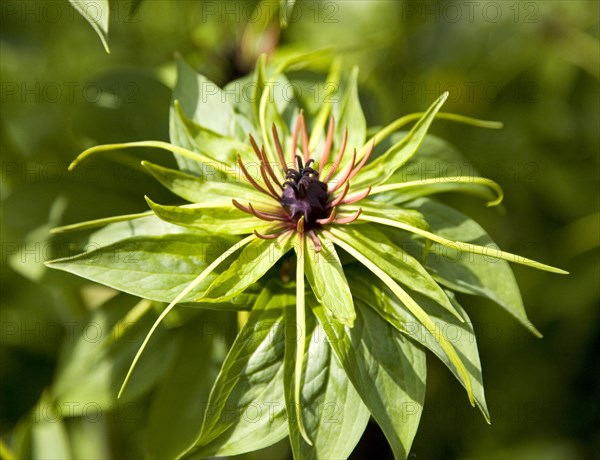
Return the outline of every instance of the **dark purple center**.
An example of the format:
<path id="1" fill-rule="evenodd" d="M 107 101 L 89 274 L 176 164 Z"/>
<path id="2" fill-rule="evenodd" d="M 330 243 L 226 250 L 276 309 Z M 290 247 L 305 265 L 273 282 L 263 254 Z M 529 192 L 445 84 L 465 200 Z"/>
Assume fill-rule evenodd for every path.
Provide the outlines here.
<path id="1" fill-rule="evenodd" d="M 297 223 L 300 218 L 304 215 L 304 228 L 308 231 L 320 226 L 317 220 L 322 219 L 326 219 L 331 215 L 331 210 L 328 206 L 329 197 L 326 183 L 319 181 L 317 171 L 310 167 L 313 162 L 313 159 L 307 161 L 306 165 L 303 165 L 301 156 L 297 156 L 297 163 L 298 169 L 288 169 L 280 203 L 289 213 L 294 223 Z"/>

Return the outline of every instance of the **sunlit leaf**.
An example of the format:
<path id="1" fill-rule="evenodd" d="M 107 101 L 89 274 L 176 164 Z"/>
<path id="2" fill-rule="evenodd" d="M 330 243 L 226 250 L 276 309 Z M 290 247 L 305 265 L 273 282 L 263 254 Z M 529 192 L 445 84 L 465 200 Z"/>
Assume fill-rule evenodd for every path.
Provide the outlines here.
<path id="1" fill-rule="evenodd" d="M 343 327 L 329 315 L 324 308 L 317 306 L 313 309 L 326 334 L 330 344 L 345 371 L 364 402 L 383 431 L 394 453 L 395 458 L 406 458 L 408 454 L 420 420 L 425 394 L 426 368 L 425 355 L 421 347 L 413 343 L 361 302 L 356 302 L 356 320 L 353 328 Z"/>
<path id="2" fill-rule="evenodd" d="M 347 163 L 351 157 L 350 152 L 363 146 L 366 138 L 366 121 L 361 106 L 358 94 L 358 68 L 355 67 L 343 91 L 339 91 L 332 97 L 335 98 L 332 110 L 332 114 L 336 121 L 336 128 L 334 136 L 334 145 L 341 145 L 344 132 L 347 128 L 348 134 L 347 147 L 347 151 L 340 166 L 340 171 Z M 330 166 L 325 166 L 323 171 L 328 172 Z"/>
<path id="3" fill-rule="evenodd" d="M 327 340 L 323 327 L 310 312 L 307 317 L 303 349 L 305 353 L 303 364 L 300 408 L 306 432 L 313 445 L 309 445 L 302 436 L 294 419 L 290 415 L 290 438 L 294 457 L 299 459 L 336 458 L 347 458 L 359 441 L 370 417 L 370 413 L 335 356 Z M 298 343 L 289 336 L 286 348 L 286 373 L 293 373 L 295 366 L 295 354 Z M 289 334 L 295 330 L 295 310 L 292 305 L 286 308 L 286 322 Z M 294 412 L 299 408 L 293 407 Z"/>
<path id="4" fill-rule="evenodd" d="M 256 161 L 256 157 L 248 141 L 250 132 L 247 132 L 241 141 L 229 135 L 226 135 L 199 124 L 186 116 L 182 109 L 180 101 L 175 101 L 174 104 L 177 117 L 177 122 L 183 125 L 178 128 L 178 132 L 186 138 L 196 150 L 208 156 L 213 158 L 217 161 L 229 164 L 234 164 L 237 157 L 240 156 L 245 161 Z M 235 120 L 239 121 L 239 114 L 235 114 Z"/>
<path id="5" fill-rule="evenodd" d="M 410 289 L 429 297 L 456 317 L 462 319 L 442 289 L 425 269 L 420 262 L 400 247 L 396 245 L 382 232 L 375 226 L 367 224 L 358 230 L 349 227 L 344 229 L 344 233 L 351 237 L 354 247 L 364 253 L 369 254 L 369 258 L 394 279 Z"/>
<path id="6" fill-rule="evenodd" d="M 284 291 L 275 282 L 262 292 L 253 308 L 248 320 L 238 335 L 230 350 L 212 389 L 206 409 L 201 434 L 184 458 L 203 458 L 209 456 L 235 455 L 265 447 L 274 443 L 288 435 L 285 407 L 283 381 L 283 358 L 286 333 L 283 320 L 285 306 L 296 303 L 294 295 Z"/>
<path id="7" fill-rule="evenodd" d="M 354 323 L 355 315 L 352 297 L 343 269 L 338 256 L 332 243 L 325 243 L 320 252 L 315 251 L 314 244 L 310 239 L 305 251 L 307 264 L 306 265 L 306 276 L 314 294 L 318 301 L 337 319 L 342 323 L 351 327 Z"/>
<path id="8" fill-rule="evenodd" d="M 289 238 L 282 241 L 275 239 L 266 240 L 257 238 L 242 248 L 231 266 L 217 277 L 198 301 L 211 302 L 222 302 L 238 295 L 259 279 L 291 249 L 292 245 Z"/>
<path id="9" fill-rule="evenodd" d="M 107 53 L 111 53 L 108 44 L 108 34 L 110 13 L 108 0 L 68 0 L 74 9 L 78 11 L 83 17 L 92 27 L 96 32 L 100 39 Z"/>
<path id="10" fill-rule="evenodd" d="M 195 278 L 213 260 L 229 247 L 233 240 L 222 237 L 217 237 L 198 234 L 175 234 L 173 235 L 137 237 L 130 238 L 80 254 L 70 258 L 60 259 L 49 262 L 48 266 L 69 272 L 143 298 L 165 302 L 169 302 Z M 185 301 L 189 301 L 200 296 L 218 274 L 213 273 L 186 297 Z"/>
<path id="11" fill-rule="evenodd" d="M 225 235 L 241 235 L 251 233 L 255 230 L 263 231 L 267 228 L 272 227 L 272 223 L 261 221 L 254 216 L 241 211 L 231 204 L 231 199 L 227 197 L 222 197 L 219 202 L 211 203 L 203 203 L 196 205 L 170 206 L 159 205 L 147 198 L 147 202 L 156 215 L 161 219 L 173 224 Z"/>
<path id="12" fill-rule="evenodd" d="M 246 181 L 241 181 L 240 178 L 228 178 L 222 177 L 216 168 L 213 175 L 206 174 L 202 177 L 192 175 L 144 161 L 141 164 L 162 184 L 177 195 L 193 203 L 223 201 L 241 197 L 253 203 L 274 203 L 268 197 L 254 188 Z"/>
<path id="13" fill-rule="evenodd" d="M 289 21 L 292 16 L 294 6 L 297 0 L 279 0 L 280 8 L 281 12 L 280 17 L 281 26 L 284 28 L 287 27 Z"/>
<path id="14" fill-rule="evenodd" d="M 536 335 L 540 335 L 528 318 L 523 304 L 519 288 L 511 268 L 506 261 L 491 257 L 463 252 L 434 243 L 431 247 L 425 262 L 426 266 L 442 284 L 460 292 L 478 295 L 491 299 L 506 310 Z M 449 207 L 430 200 L 423 200 L 415 203 L 415 207 L 425 214 L 434 232 L 448 239 L 458 238 L 462 241 L 475 242 L 479 245 L 497 247 L 492 239 L 479 224 L 461 213 Z"/>
<path id="15" fill-rule="evenodd" d="M 436 115 L 448 96 L 448 93 L 444 93 L 441 97 L 436 100 L 424 114 L 405 137 L 386 151 L 383 155 L 368 163 L 354 182 L 353 185 L 357 187 L 362 187 L 370 185 L 377 185 L 385 182 L 404 164 L 414 155 L 421 144 L 428 130 Z"/>
<path id="16" fill-rule="evenodd" d="M 353 294 L 376 311 L 382 317 L 398 330 L 430 350 L 444 362 L 463 386 L 466 386 L 461 374 L 453 364 L 432 334 L 410 312 L 382 282 L 371 276 L 366 277 L 359 269 L 353 268 L 348 271 Z M 448 291 L 447 295 L 452 299 L 453 305 L 460 315 L 461 321 L 430 300 L 416 293 L 411 293 L 417 301 L 431 317 L 434 323 L 438 324 L 438 329 L 451 341 L 465 365 L 470 378 L 473 393 L 476 403 L 489 423 L 490 418 L 485 399 L 481 367 L 473 325 L 466 313 L 458 303 L 452 294 Z"/>
<path id="17" fill-rule="evenodd" d="M 452 345 L 439 329 L 439 326 L 434 323 L 431 318 L 414 300 L 403 288 L 399 285 L 381 268 L 371 260 L 370 254 L 366 255 L 354 247 L 360 245 L 348 235 L 336 229 L 332 229 L 325 234 L 337 245 L 341 247 L 363 265 L 385 284 L 409 310 L 427 329 L 434 337 L 452 362 L 461 374 L 466 383 L 468 396 L 471 403 L 474 404 L 474 401 L 467 372 L 464 364 Z"/>

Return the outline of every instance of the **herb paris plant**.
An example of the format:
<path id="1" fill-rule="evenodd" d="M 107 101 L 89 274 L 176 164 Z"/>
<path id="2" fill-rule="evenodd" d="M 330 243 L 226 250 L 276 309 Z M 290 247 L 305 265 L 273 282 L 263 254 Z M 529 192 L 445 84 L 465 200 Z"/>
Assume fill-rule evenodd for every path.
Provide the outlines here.
<path id="1" fill-rule="evenodd" d="M 464 215 L 429 198 L 433 193 L 457 191 L 483 196 L 491 206 L 501 203 L 503 196 L 499 185 L 485 178 L 460 176 L 425 179 L 414 177 L 410 164 L 454 161 L 451 146 L 426 133 L 435 117 L 495 129 L 499 124 L 441 112 L 447 94 L 442 95 L 426 112 L 404 116 L 367 138 L 366 124 L 358 98 L 356 70 L 345 80 L 335 62 L 327 79 L 339 92 L 327 94 L 318 107 L 296 86 L 292 98 L 284 71 L 302 61 L 293 59 L 273 68 L 260 59 L 253 76 L 231 83 L 223 92 L 181 62 L 171 115 L 171 143 L 152 141 L 96 146 L 82 153 L 70 167 L 99 152 L 136 147 L 157 147 L 174 153 L 179 171 L 142 161 L 145 169 L 189 205 L 160 205 L 147 198 L 151 212 L 98 220 L 54 229 L 58 232 L 106 225 L 118 234 L 95 250 L 48 264 L 138 296 L 168 303 L 146 336 L 125 378 L 122 393 L 154 331 L 174 307 L 181 303 L 214 309 L 250 310 L 213 386 L 204 414 L 198 420 L 198 434 L 182 455 L 192 458 L 238 454 L 265 447 L 289 435 L 295 458 L 347 458 L 358 441 L 371 415 L 382 428 L 397 459 L 407 456 L 418 425 L 423 403 L 426 377 L 424 348 L 438 356 L 466 389 L 468 397 L 489 422 L 476 343 L 469 318 L 452 291 L 484 296 L 498 303 L 535 334 L 540 335 L 528 319 L 507 261 L 557 273 L 564 271 L 497 249 L 481 227 Z M 226 414 L 242 414 L 254 403 L 274 409 L 253 422 Z M 137 264 L 126 264 L 118 254 L 136 247 Z M 451 342 L 444 333 L 451 326 L 461 333 Z M 410 122 L 416 122 L 408 132 L 396 132 Z M 129 223 L 124 238 L 122 222 Z"/>

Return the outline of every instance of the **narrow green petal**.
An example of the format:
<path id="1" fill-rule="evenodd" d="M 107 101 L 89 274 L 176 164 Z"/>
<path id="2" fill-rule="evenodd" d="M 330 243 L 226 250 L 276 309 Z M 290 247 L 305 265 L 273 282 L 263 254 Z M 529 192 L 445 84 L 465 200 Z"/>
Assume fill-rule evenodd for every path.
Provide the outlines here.
<path id="1" fill-rule="evenodd" d="M 502 201 L 504 197 L 504 193 L 499 184 L 487 178 L 467 176 L 457 176 L 453 177 L 446 177 L 434 178 L 417 181 L 387 184 L 376 186 L 371 189 L 370 195 L 374 195 L 391 191 L 409 192 L 409 199 L 446 191 L 456 191 L 468 193 L 475 193 L 464 185 L 480 185 L 488 188 L 496 194 L 496 198 L 487 202 L 487 206 L 491 207 L 499 205 Z M 411 195 L 411 189 L 415 191 Z"/>
<path id="2" fill-rule="evenodd" d="M 218 167 L 224 173 L 230 175 L 237 175 L 236 171 L 226 164 L 216 161 L 201 154 L 163 141 L 139 141 L 136 142 L 109 144 L 100 145 L 92 147 L 79 154 L 77 158 L 69 165 L 68 170 L 71 171 L 81 162 L 89 156 L 99 153 L 121 149 L 142 147 L 155 148 L 166 150 L 184 157 L 212 167 Z"/>
<path id="3" fill-rule="evenodd" d="M 357 158 L 362 158 L 373 142 L 377 145 L 384 139 L 402 127 L 411 122 L 420 119 L 426 112 L 417 112 L 400 117 L 383 128 L 373 135 L 365 144 L 361 149 Z M 436 118 L 457 122 L 483 128 L 494 129 L 500 129 L 504 126 L 502 122 L 482 120 L 474 118 L 446 112 L 437 112 Z"/>
<path id="4" fill-rule="evenodd" d="M 50 230 L 50 233 L 56 234 L 65 232 L 85 230 L 102 226 L 114 223 L 128 221 L 140 218 L 155 215 L 151 210 L 146 212 L 133 214 L 114 216 L 86 221 L 68 225 L 56 227 Z"/>
<path id="5" fill-rule="evenodd" d="M 297 332 L 296 343 L 296 357 L 294 375 L 294 400 L 295 406 L 294 411 L 296 415 L 299 430 L 302 436 L 309 445 L 313 445 L 305 429 L 302 417 L 301 394 L 302 377 L 303 369 L 306 327 L 305 284 L 304 280 L 305 276 L 305 234 L 299 234 L 298 238 L 299 246 L 297 252 L 296 283 L 296 328 Z"/>
<path id="6" fill-rule="evenodd" d="M 129 381 L 135 367 L 150 339 L 157 327 L 172 309 L 190 292 L 208 276 L 217 266 L 243 246 L 251 242 L 257 236 L 251 235 L 237 243 L 226 251 L 212 263 L 197 277 L 168 305 L 155 322 L 146 336 L 132 362 L 117 397 L 120 398 L 126 386 Z"/>
<path id="7" fill-rule="evenodd" d="M 546 271 L 559 274 L 568 274 L 567 271 L 538 262 L 510 253 L 494 248 L 480 246 L 468 243 L 449 240 L 422 229 L 403 223 L 384 218 L 366 215 L 362 214 L 359 219 L 399 228 L 424 237 L 430 240 L 450 248 L 479 255 L 501 259 Z"/>
<path id="8" fill-rule="evenodd" d="M 399 141 L 390 147 L 383 155 L 368 163 L 361 171 L 354 180 L 353 185 L 363 187 L 381 184 L 388 180 L 393 174 L 416 154 L 437 114 L 440 109 L 447 99 L 449 93 L 445 92 L 434 102 L 406 135 Z M 358 159 L 363 158 L 359 155 Z"/>

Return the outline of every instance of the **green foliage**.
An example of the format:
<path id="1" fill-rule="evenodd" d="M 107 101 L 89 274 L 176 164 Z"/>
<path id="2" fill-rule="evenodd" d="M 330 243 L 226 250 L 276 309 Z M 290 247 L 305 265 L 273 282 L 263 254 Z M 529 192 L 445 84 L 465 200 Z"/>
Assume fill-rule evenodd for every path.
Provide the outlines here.
<path id="1" fill-rule="evenodd" d="M 560 388 L 582 388 L 572 400 L 584 401 L 588 394 L 575 376 L 595 321 L 590 309 L 597 266 L 586 258 L 596 245 L 594 211 L 585 188 L 595 130 L 593 81 L 597 28 L 568 6 L 554 19 L 544 5 L 537 40 L 522 32 L 524 22 L 493 24 L 468 25 L 487 41 L 460 40 L 461 23 L 445 30 L 405 17 L 405 4 L 371 5 L 282 1 L 248 24 L 204 15 L 221 2 L 184 4 L 177 13 L 168 5 L 137 0 L 124 17 L 121 2 L 110 2 L 110 56 L 104 55 L 89 28 L 91 24 L 108 52 L 109 2 L 69 2 L 90 24 L 80 20 L 55 30 L 35 24 L 44 41 L 20 41 L 31 27 L 3 28 L 3 70 L 10 79 L 26 68 L 32 79 L 88 80 L 102 91 L 97 101 L 19 104 L 7 90 L 2 119 L 3 179 L 3 253 L 9 272 L 3 271 L 3 380 L 19 388 L 18 399 L 10 392 L 0 447 L 2 458 L 204 458 L 214 456 L 348 458 L 365 433 L 381 427 L 395 458 L 406 458 L 412 450 L 422 457 L 492 456 L 502 444 L 504 457 L 529 456 L 535 432 L 550 458 L 554 442 L 573 458 L 583 455 L 572 439 L 583 439 L 586 410 L 557 393 Z M 318 169 L 331 115 L 335 121 L 327 172 L 348 129 L 347 151 L 338 170 L 349 168 L 353 150 L 358 164 L 374 145 L 372 157 L 350 182 L 349 197 L 368 192 L 368 198 L 336 207 L 336 218 L 356 221 L 324 223 L 313 235 L 297 226 L 270 240 L 262 237 L 281 231 L 281 225 L 242 210 L 251 207 L 267 216 L 279 212 L 280 204 L 248 182 L 236 161 L 242 160 L 259 187 L 268 191 L 269 171 L 261 170 L 248 136 L 252 136 L 275 171 L 275 186 L 283 180 L 271 127 L 276 126 L 288 164 L 291 149 L 302 150 L 304 139 L 291 146 L 298 114 L 307 120 L 309 151 Z M 560 273 L 565 272 L 512 253 L 567 263 L 576 254 L 581 265 L 577 275 L 555 283 L 535 272 L 517 268 L 522 296 L 509 262 Z M 10 173 L 16 157 L 29 172 L 49 158 L 65 172 L 54 183 L 34 183 Z M 473 105 L 451 85 L 491 80 L 504 93 Z M 42 341 L 12 331 L 11 325 L 60 325 L 55 339 Z M 531 102 L 507 95 L 524 77 L 534 81 L 544 98 Z M 476 196 L 503 212 L 501 183 L 511 212 L 503 221 L 458 194 Z M 490 134 L 468 127 L 499 128 L 500 124 L 439 111 L 444 108 L 504 119 L 507 129 Z M 460 385 L 446 385 L 453 375 L 494 428 L 490 431 L 458 397 Z M 536 347 L 523 332 L 541 335 L 526 316 L 523 299 L 550 341 Z M 586 320 L 560 334 L 553 323 L 587 312 Z M 559 422 L 540 401 L 559 401 L 556 410 L 578 416 Z M 342 10 L 339 25 L 318 24 L 332 5 Z M 134 84 L 138 98 L 131 104 L 119 92 L 124 82 Z M 532 424 L 516 401 L 538 401 Z M 504 326 L 511 318 L 485 306 L 494 302 L 518 320 L 513 331 Z M 315 43 L 338 43 L 343 32 L 345 47 L 314 52 Z M 552 383 L 534 390 L 521 382 L 541 376 Z M 487 409 L 478 344 L 491 367 L 486 367 Z M 523 180 L 523 165 L 539 165 L 533 181 Z M 91 424 L 86 408 L 99 404 L 102 416 Z M 42 260 L 31 261 L 31 246 L 42 243 Z M 430 130 L 463 148 L 477 166 Z M 558 234 L 558 227 L 587 213 L 588 217 Z M 503 337 L 488 338 L 489 325 L 499 325 Z M 444 409 L 467 415 L 455 424 Z M 569 435 L 552 436 L 569 419 Z M 411 448 L 421 418 L 426 430 Z M 135 409 L 135 421 L 123 416 L 122 407 Z M 256 1 L 248 8 L 267 11 L 267 2 Z M 551 353 L 555 365 L 531 357 Z M 74 150 L 85 151 L 66 172 Z M 502 40 L 512 31 L 518 50 Z M 425 366 L 426 348 L 439 358 Z M 96 327 L 103 331 L 99 341 L 89 340 Z M 102 8 L 101 16 L 85 14 L 92 7 Z M 32 61 L 20 47 L 31 43 Z M 175 47 L 186 57 L 171 59 Z M 569 313 L 559 308 L 568 296 Z M 99 170 L 98 181 L 85 174 Z M 485 55 L 495 43 L 497 54 Z"/>

